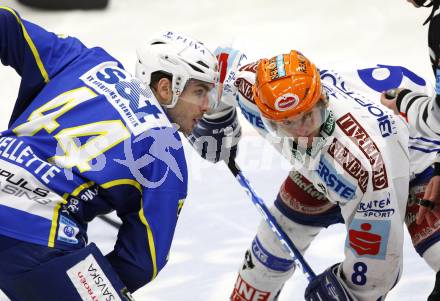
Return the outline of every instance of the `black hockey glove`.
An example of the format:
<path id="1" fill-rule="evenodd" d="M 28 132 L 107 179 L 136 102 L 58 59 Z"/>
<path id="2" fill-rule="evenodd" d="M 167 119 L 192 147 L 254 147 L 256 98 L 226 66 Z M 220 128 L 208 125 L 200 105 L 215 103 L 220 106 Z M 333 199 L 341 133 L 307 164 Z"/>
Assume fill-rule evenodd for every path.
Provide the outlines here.
<path id="1" fill-rule="evenodd" d="M 433 174 L 433 176 L 440 176 L 440 162 L 435 162 L 433 165 L 434 169 Z M 438 153 L 437 157 L 439 155 Z"/>
<path id="2" fill-rule="evenodd" d="M 356 300 L 351 296 L 345 285 L 336 275 L 338 271 L 339 264 L 335 264 L 320 274 L 313 280 L 309 284 L 306 289 L 305 294 L 305 301 L 320 301 L 324 300 L 329 301 L 352 301 Z"/>
<path id="3" fill-rule="evenodd" d="M 214 119 L 204 116 L 194 128 L 188 139 L 194 148 L 203 158 L 211 162 L 215 163 L 223 160 L 227 162 L 231 159 L 235 159 L 237 151 L 237 145 L 241 137 L 241 127 L 237 118 L 236 108 L 234 108 L 223 116 Z"/>
<path id="4" fill-rule="evenodd" d="M 437 272 L 436 277 L 435 285 L 433 290 L 429 296 L 427 300 L 430 301 L 436 301 L 440 300 L 440 272 Z"/>

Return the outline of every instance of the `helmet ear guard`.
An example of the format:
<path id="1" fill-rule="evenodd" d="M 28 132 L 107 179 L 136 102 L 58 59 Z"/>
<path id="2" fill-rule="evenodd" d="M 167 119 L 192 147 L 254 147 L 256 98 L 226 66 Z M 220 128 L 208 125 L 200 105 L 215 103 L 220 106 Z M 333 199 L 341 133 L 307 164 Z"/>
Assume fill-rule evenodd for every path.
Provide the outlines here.
<path id="1" fill-rule="evenodd" d="M 216 57 L 200 42 L 180 33 L 168 31 L 151 40 L 137 49 L 136 77 L 140 79 L 145 85 L 150 85 L 151 81 L 151 73 L 159 71 L 172 75 L 172 88 L 173 96 L 170 104 L 163 106 L 167 108 L 172 108 L 176 105 L 179 98 L 189 80 L 193 79 L 212 84 L 216 84 L 218 80 L 218 66 Z"/>

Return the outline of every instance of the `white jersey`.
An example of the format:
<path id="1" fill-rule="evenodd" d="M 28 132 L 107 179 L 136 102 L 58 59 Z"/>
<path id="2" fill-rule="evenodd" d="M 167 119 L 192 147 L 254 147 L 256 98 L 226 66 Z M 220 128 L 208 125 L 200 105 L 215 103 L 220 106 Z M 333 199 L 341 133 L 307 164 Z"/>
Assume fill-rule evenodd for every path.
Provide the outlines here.
<path id="1" fill-rule="evenodd" d="M 405 117 L 409 124 L 417 129 L 421 133 L 428 137 L 440 139 L 440 95 L 430 96 L 423 93 L 415 92 L 408 90 L 403 90 L 399 95 L 396 102 L 397 107 L 401 115 Z"/>
<path id="2" fill-rule="evenodd" d="M 410 139 L 409 128 L 402 118 L 395 115 L 379 103 L 380 93 L 371 86 L 363 73 L 358 70 L 346 77 L 342 77 L 330 70 L 320 70 L 323 87 L 329 96 L 329 115 L 321 128 L 321 138 L 316 140 L 312 148 L 304 149 L 289 140 L 281 141 L 270 134 L 265 127 L 253 98 L 251 88 L 255 81 L 256 63 L 243 66 L 236 72 L 231 74 L 225 84 L 224 101 L 239 106 L 244 116 L 260 134 L 271 142 L 281 154 L 291 162 L 293 169 L 298 171 L 332 202 L 340 205 L 347 230 L 347 238 L 345 248 L 345 259 L 342 266 L 346 284 L 359 300 L 377 300 L 388 292 L 401 273 L 404 220 L 410 180 L 412 176 L 421 172 L 433 163 L 435 155 L 430 146 L 425 145 L 422 151 L 411 148 L 414 139 Z M 376 241 L 366 249 L 359 247 L 356 240 L 366 236 Z M 402 76 L 401 84 L 416 86 L 419 90 L 424 87 Z"/>
<path id="3" fill-rule="evenodd" d="M 428 137 L 440 139 L 440 71 L 439 67 L 440 57 L 440 14 L 439 7 L 436 7 L 429 24 L 428 38 L 430 58 L 436 81 L 435 95 L 429 96 L 417 90 L 413 92 L 408 91 L 400 93 L 396 102 L 397 107 L 401 114 L 407 118 L 408 123 L 415 127 L 418 131 Z M 410 89 L 412 87 L 404 87 Z"/>

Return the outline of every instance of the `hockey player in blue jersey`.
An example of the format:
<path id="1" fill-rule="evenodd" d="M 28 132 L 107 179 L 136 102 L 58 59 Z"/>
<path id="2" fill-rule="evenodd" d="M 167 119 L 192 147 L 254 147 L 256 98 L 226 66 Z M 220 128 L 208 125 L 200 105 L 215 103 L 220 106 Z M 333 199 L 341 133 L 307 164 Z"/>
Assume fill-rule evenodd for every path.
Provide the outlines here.
<path id="1" fill-rule="evenodd" d="M 217 59 L 203 44 L 179 33 L 167 32 L 139 47 L 136 77 L 131 76 L 117 60 L 101 48 L 88 48 L 75 38 L 58 36 L 22 19 L 17 12 L 7 7 L 0 7 L 0 56 L 2 63 L 15 69 L 22 79 L 13 113 L 7 130 L 0 134 L 0 287 L 12 301 L 37 300 L 130 300 L 130 294 L 153 279 L 166 264 L 179 212 L 187 195 L 187 169 L 181 141 L 177 129 L 185 134 L 189 133 L 209 106 L 208 94 L 217 81 Z M 113 251 L 104 256 L 94 244 L 87 241 L 87 223 L 98 216 L 115 210 L 122 222 Z M 142 81 L 148 82 L 150 86 L 143 86 Z"/>

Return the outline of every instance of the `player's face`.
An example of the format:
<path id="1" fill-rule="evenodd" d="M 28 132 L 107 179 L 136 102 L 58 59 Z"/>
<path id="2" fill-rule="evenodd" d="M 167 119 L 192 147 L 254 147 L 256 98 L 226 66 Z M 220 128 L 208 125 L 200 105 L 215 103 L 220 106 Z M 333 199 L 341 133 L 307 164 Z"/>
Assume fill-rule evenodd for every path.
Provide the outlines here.
<path id="1" fill-rule="evenodd" d="M 312 145 L 314 137 L 319 137 L 322 124 L 324 123 L 327 115 L 326 108 L 327 101 L 319 101 L 313 108 L 308 111 L 287 119 L 276 121 L 264 119 L 264 121 L 269 130 L 277 136 L 283 138 L 287 137 L 296 140 L 299 138 L 306 138 L 308 147 Z"/>
<path id="2" fill-rule="evenodd" d="M 172 120 L 180 126 L 179 130 L 186 135 L 189 135 L 196 124 L 203 116 L 203 115 L 209 108 L 208 92 L 213 88 L 213 85 L 208 83 L 196 80 L 190 80 L 181 94 L 175 107 L 168 109 L 168 113 Z"/>
<path id="3" fill-rule="evenodd" d="M 291 118 L 282 120 L 278 122 L 278 127 L 286 136 L 295 138 L 304 137 L 312 138 L 319 134 L 320 127 L 322 124 L 322 116 L 321 112 L 322 110 L 321 106 L 315 106 L 310 110 L 301 114 Z"/>

